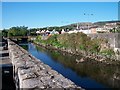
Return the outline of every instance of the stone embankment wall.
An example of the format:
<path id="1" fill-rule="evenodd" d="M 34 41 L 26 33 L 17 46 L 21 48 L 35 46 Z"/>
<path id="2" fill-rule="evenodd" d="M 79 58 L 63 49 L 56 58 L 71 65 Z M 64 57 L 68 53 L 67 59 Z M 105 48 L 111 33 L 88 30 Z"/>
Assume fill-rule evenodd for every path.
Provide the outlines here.
<path id="1" fill-rule="evenodd" d="M 107 39 L 110 44 L 111 47 L 116 48 L 120 48 L 120 33 L 100 33 L 96 34 L 91 34 L 87 35 L 90 36 L 92 38 L 100 38 Z"/>
<path id="2" fill-rule="evenodd" d="M 25 50 L 24 49 L 13 42 L 9 40 L 8 41 L 9 55 L 12 61 L 14 72 L 13 72 L 16 85 L 17 88 L 43 88 L 41 89 L 50 88 L 61 88 L 76 89 L 76 88 L 80 89 L 82 88 L 76 85 L 71 81 L 68 79 L 64 77 L 60 74 L 47 65 L 46 65 L 38 59 L 33 56 L 30 54 Z"/>
<path id="3" fill-rule="evenodd" d="M 100 38 L 107 39 L 109 44 L 110 44 L 110 47 L 112 47 L 116 53 L 117 59 L 120 60 L 120 33 L 99 33 L 97 34 L 91 34 L 87 35 L 90 36 L 92 38 Z"/>

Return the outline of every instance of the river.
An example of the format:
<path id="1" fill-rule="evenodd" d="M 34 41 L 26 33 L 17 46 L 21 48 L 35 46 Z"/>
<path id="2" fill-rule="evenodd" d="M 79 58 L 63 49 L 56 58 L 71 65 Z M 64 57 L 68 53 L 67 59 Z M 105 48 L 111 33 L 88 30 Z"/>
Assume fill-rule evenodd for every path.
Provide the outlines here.
<path id="1" fill-rule="evenodd" d="M 61 52 L 56 51 L 48 50 L 42 47 L 35 45 L 31 43 L 26 43 L 28 44 L 20 44 L 20 46 L 21 46 L 34 56 L 39 59 L 43 62 L 51 67 L 55 70 L 60 73 L 65 77 L 68 78 L 76 84 L 86 89 L 96 88 L 96 90 L 99 88 L 105 89 L 118 88 L 120 89 L 120 84 L 119 86 L 120 80 L 116 79 L 117 75 L 119 75 L 120 71 L 120 66 L 114 65 L 110 65 L 104 64 L 99 62 L 99 63 L 93 60 L 87 60 L 86 62 L 80 63 L 76 63 L 75 60 L 81 58 L 81 56 L 75 56 Z"/>

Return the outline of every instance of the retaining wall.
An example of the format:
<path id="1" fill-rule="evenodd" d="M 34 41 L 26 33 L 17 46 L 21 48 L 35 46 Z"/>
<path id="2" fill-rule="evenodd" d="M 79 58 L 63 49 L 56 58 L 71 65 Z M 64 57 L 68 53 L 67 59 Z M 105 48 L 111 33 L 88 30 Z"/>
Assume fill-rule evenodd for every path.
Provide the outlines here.
<path id="1" fill-rule="evenodd" d="M 88 36 L 90 36 L 92 38 L 100 38 L 107 39 L 109 44 L 110 44 L 110 47 L 112 47 L 116 53 L 117 60 L 120 60 L 120 33 L 99 33 L 97 34 L 88 34 Z M 119 51 L 119 55 L 118 53 Z"/>
<path id="2" fill-rule="evenodd" d="M 92 38 L 102 38 L 105 39 L 103 38 L 107 39 L 110 44 L 111 47 L 116 48 L 120 48 L 120 33 L 100 33 L 96 34 L 88 34 L 88 36 L 90 36 Z"/>
<path id="3" fill-rule="evenodd" d="M 16 85 L 17 88 L 43 88 L 41 89 L 50 88 L 64 88 L 62 89 L 66 88 L 71 90 L 74 89 L 76 90 L 76 88 L 81 89 L 82 89 L 82 88 L 76 85 L 70 80 L 66 78 L 56 71 L 54 70 L 50 67 L 42 62 L 41 61 L 30 54 L 25 50 L 24 49 L 13 42 L 9 40 L 8 40 L 9 56 L 11 58 L 13 66 L 13 72 Z"/>

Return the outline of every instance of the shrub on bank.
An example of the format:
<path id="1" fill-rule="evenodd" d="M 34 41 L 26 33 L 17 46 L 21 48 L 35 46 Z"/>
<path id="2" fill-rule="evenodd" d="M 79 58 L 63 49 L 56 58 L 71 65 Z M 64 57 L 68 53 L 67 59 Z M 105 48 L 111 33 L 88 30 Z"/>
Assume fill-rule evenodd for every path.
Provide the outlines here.
<path id="1" fill-rule="evenodd" d="M 50 36 L 46 36 L 47 38 L 48 39 L 43 39 L 42 36 L 37 36 L 36 40 L 35 41 L 45 45 L 49 45 L 54 46 L 58 48 L 65 48 L 69 50 L 73 50 L 71 51 L 76 53 L 77 52 L 78 52 L 82 50 L 86 52 L 87 54 L 87 52 L 96 53 L 100 53 L 106 55 L 104 54 L 109 55 L 113 55 L 114 53 L 114 51 L 113 50 L 108 48 L 106 50 L 106 48 L 101 51 L 102 45 L 108 45 L 105 43 L 108 43 L 108 41 L 104 39 L 92 39 L 85 34 L 81 32 L 77 33 L 75 33 L 69 34 L 68 33 L 57 35 L 59 34 L 55 34 Z"/>
<path id="2" fill-rule="evenodd" d="M 102 54 L 111 56 L 115 54 L 115 52 L 111 49 L 106 49 L 100 52 Z"/>

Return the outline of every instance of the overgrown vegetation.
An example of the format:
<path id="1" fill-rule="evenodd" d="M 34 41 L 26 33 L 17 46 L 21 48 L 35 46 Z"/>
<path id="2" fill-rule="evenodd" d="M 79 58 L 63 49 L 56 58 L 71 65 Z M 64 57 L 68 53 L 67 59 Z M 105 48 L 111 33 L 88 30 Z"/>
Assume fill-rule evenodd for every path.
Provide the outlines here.
<path id="1" fill-rule="evenodd" d="M 115 54 L 113 50 L 111 49 L 106 49 L 104 50 L 99 53 L 106 55 L 110 55 L 110 56 Z"/>
<path id="2" fill-rule="evenodd" d="M 44 40 L 43 38 L 42 40 L 42 36 L 39 35 L 39 37 L 38 35 L 35 41 L 45 45 L 50 45 L 54 46 L 58 48 L 62 48 L 66 49 L 71 50 L 71 51 L 76 53 L 82 51 L 94 53 L 100 53 L 108 55 L 110 55 L 114 54 L 114 51 L 113 50 L 108 48 L 103 48 L 105 49 L 101 50 L 102 46 L 100 46 L 104 44 L 107 45 L 106 43 L 108 43 L 107 40 L 101 39 L 92 39 L 85 34 L 81 32 L 77 33 L 75 33 L 69 34 L 67 33 L 58 35 L 56 34 L 51 36 Z"/>

